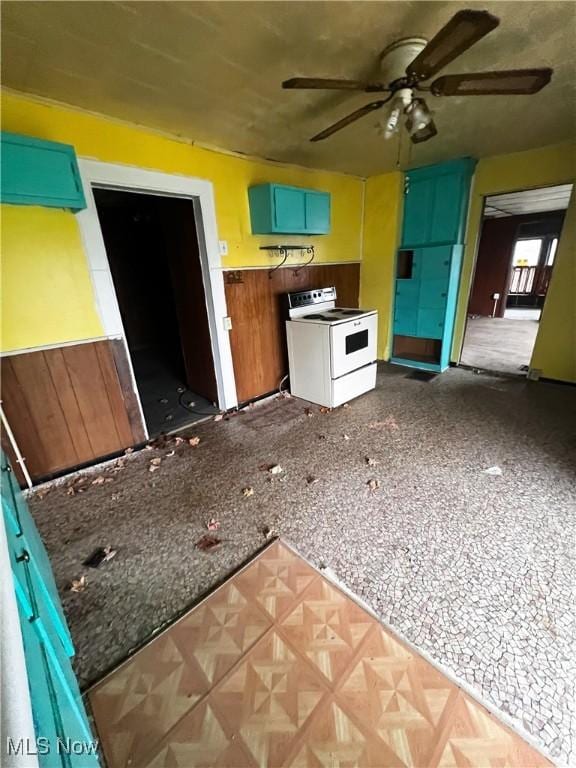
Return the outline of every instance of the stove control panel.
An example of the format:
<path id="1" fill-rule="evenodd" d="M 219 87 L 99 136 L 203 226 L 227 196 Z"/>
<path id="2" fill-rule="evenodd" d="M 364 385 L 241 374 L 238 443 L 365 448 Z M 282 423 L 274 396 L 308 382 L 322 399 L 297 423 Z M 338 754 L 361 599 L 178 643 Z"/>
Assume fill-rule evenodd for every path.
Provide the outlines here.
<path id="1" fill-rule="evenodd" d="M 289 293 L 288 296 L 288 302 L 291 309 L 313 305 L 336 300 L 336 291 L 335 287 L 328 287 L 330 288 L 315 289 L 304 291 Z"/>

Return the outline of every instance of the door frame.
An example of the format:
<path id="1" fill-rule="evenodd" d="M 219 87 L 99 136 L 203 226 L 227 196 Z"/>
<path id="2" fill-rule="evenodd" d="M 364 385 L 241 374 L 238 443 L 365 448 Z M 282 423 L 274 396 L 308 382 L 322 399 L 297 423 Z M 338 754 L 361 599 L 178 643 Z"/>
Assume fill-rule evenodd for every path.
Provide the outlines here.
<path id="1" fill-rule="evenodd" d="M 76 215 L 89 267 L 97 308 L 106 336 L 110 338 L 121 338 L 127 355 L 133 387 L 138 400 L 143 427 L 148 438 L 148 432 L 111 272 L 92 188 L 104 188 L 136 193 L 192 200 L 193 204 L 205 298 L 217 387 L 218 405 L 221 410 L 228 410 L 238 406 L 229 334 L 225 326 L 227 312 L 222 265 L 219 247 L 213 184 L 208 180 L 150 170 L 132 166 L 102 162 L 80 157 L 78 163 L 87 207 Z"/>

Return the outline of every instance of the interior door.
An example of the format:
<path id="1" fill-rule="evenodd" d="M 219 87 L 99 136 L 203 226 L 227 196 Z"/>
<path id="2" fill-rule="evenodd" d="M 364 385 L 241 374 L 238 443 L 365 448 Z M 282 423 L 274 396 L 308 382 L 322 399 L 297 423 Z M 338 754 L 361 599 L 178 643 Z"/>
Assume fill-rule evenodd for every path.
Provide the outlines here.
<path id="1" fill-rule="evenodd" d="M 170 263 L 174 296 L 179 324 L 187 385 L 189 389 L 213 402 L 218 403 L 218 396 L 210 332 L 201 264 L 193 201 L 174 198 L 163 198 L 160 202 L 164 209 L 164 231 Z"/>

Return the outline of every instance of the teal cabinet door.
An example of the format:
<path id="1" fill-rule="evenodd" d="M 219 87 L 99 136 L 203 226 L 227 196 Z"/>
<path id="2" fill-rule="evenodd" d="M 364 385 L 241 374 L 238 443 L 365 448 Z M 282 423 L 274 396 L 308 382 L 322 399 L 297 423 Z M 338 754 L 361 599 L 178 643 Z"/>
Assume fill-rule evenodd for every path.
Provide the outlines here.
<path id="1" fill-rule="evenodd" d="M 420 254 L 420 262 L 419 275 L 422 280 L 440 279 L 440 278 L 448 280 L 450 272 L 452 250 L 450 246 L 441 246 L 439 247 L 430 247 L 421 249 Z"/>
<path id="2" fill-rule="evenodd" d="M 402 238 L 402 244 L 409 246 L 418 246 L 427 244 L 430 225 L 430 217 L 432 212 L 434 189 L 434 181 L 430 178 L 420 178 L 413 174 L 407 174 L 405 185 L 405 193 Z"/>
<path id="3" fill-rule="evenodd" d="M 274 223 L 275 231 L 281 233 L 304 233 L 306 229 L 306 203 L 304 191 L 295 188 L 275 186 L 273 191 L 274 213 Z"/>
<path id="4" fill-rule="evenodd" d="M 448 277 L 422 281 L 420 290 L 418 303 L 419 307 L 429 309 L 444 309 L 447 305 Z"/>
<path id="5" fill-rule="evenodd" d="M 469 193 L 469 187 L 475 163 L 470 157 L 425 167 L 407 172 L 405 182 L 404 213 L 402 235 L 402 247 L 415 246 L 426 246 L 444 243 L 453 244 L 462 241 Z"/>
<path id="6" fill-rule="evenodd" d="M 461 221 L 462 195 L 464 183 L 464 178 L 460 172 L 454 172 L 441 175 L 434 179 L 434 191 L 429 230 L 429 243 L 455 243 L 461 238 Z"/>
<path id="7" fill-rule="evenodd" d="M 0 188 L 2 202 L 23 205 L 34 205 L 81 210 L 86 207 L 75 152 L 72 146 L 49 141 L 40 140 L 33 137 L 1 132 L 1 154 L 2 176 Z"/>
<path id="8" fill-rule="evenodd" d="M 304 193 L 305 199 L 305 216 L 306 220 L 305 229 L 308 234 L 326 234 L 330 232 L 330 196 L 328 193 L 312 191 L 308 191 Z"/>
<path id="9" fill-rule="evenodd" d="M 329 233 L 331 228 L 330 209 L 330 193 L 276 184 L 260 184 L 248 189 L 252 234 L 301 234 L 308 235 Z"/>
<path id="10" fill-rule="evenodd" d="M 419 303 L 420 285 L 420 281 L 416 280 L 397 280 L 396 284 L 395 301 L 395 308 L 417 308 Z"/>
<path id="11" fill-rule="evenodd" d="M 416 336 L 423 338 L 437 339 L 441 339 L 443 335 L 445 315 L 445 309 L 428 309 L 420 308 L 418 311 Z"/>
<path id="12" fill-rule="evenodd" d="M 417 334 L 418 320 L 418 311 L 417 307 L 396 307 L 394 317 L 393 329 L 395 334 L 409 336 L 413 336 Z"/>

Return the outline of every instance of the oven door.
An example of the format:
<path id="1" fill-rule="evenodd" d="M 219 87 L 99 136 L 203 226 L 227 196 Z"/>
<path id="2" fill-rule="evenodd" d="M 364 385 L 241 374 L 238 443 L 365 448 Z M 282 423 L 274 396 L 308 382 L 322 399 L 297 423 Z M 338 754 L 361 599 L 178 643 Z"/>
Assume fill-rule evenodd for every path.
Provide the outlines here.
<path id="1" fill-rule="evenodd" d="M 377 333 L 377 313 L 358 319 L 353 319 L 330 328 L 331 342 L 331 373 L 333 379 L 376 361 Z"/>

